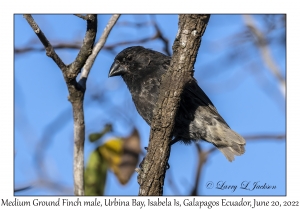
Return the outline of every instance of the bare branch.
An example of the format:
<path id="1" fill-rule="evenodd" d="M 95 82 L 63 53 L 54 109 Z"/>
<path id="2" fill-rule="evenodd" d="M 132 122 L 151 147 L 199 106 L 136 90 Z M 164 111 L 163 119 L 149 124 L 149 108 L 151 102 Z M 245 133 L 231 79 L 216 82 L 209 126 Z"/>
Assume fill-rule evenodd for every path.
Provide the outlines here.
<path id="1" fill-rule="evenodd" d="M 282 134 L 278 135 L 254 135 L 242 136 L 247 140 L 262 140 L 266 139 L 281 140 L 286 139 L 286 135 L 285 134 Z"/>
<path id="2" fill-rule="evenodd" d="M 14 193 L 24 191 L 32 188 L 32 186 L 27 186 L 25 187 L 14 189 Z"/>
<path id="3" fill-rule="evenodd" d="M 47 173 L 47 171 L 44 166 L 45 164 L 45 154 L 52 142 L 55 135 L 60 132 L 60 129 L 64 129 L 63 128 L 68 122 L 71 118 L 71 110 L 68 109 L 70 108 L 67 108 L 59 114 L 47 125 L 46 126 L 41 138 L 36 146 L 35 152 L 33 157 L 37 174 L 39 177 L 43 177 L 43 179 L 47 179 L 49 177 Z"/>
<path id="4" fill-rule="evenodd" d="M 96 57 L 100 51 L 103 47 L 106 42 L 108 36 L 113 27 L 119 18 L 121 16 L 118 14 L 114 14 L 116 15 L 112 15 L 101 36 L 99 40 L 93 49 L 92 53 L 87 60 L 82 70 L 82 71 L 79 83 L 83 87 L 85 88 L 88 75 L 94 62 Z"/>
<path id="5" fill-rule="evenodd" d="M 144 27 L 149 26 L 154 24 L 151 22 L 143 22 L 137 23 L 125 21 L 122 22 L 118 22 L 117 25 L 120 26 L 135 27 L 139 28 L 140 27 Z"/>
<path id="6" fill-rule="evenodd" d="M 149 37 L 139 39 L 130 41 L 123 41 L 108 45 L 102 46 L 101 50 L 102 49 L 106 49 L 104 50 L 112 51 L 117 47 L 125 45 L 127 45 L 142 44 L 156 39 L 160 39 L 163 43 L 163 49 L 166 53 L 167 55 L 171 56 L 171 53 L 169 49 L 169 40 L 163 36 L 163 34 L 154 19 L 151 23 L 131 23 L 123 22 L 122 24 L 126 26 L 131 26 L 140 27 L 144 25 L 150 25 L 148 24 L 154 25 L 156 32 L 155 34 Z M 69 43 L 64 43 L 66 42 L 63 43 L 53 44 L 53 48 L 58 49 L 80 49 L 81 47 L 81 43 L 73 43 L 75 42 Z M 32 51 L 41 51 L 44 49 L 42 48 L 24 47 L 26 48 L 15 48 L 14 53 L 19 54 L 24 53 Z M 113 24 L 110 19 L 105 29 L 105 33 L 107 29 L 107 31 L 108 35 L 114 25 Z M 115 17 L 113 15 L 111 19 Z"/>
<path id="7" fill-rule="evenodd" d="M 181 195 L 180 191 L 174 182 L 173 183 L 174 178 L 171 174 L 170 171 L 168 171 L 168 175 L 167 180 L 170 186 L 170 187 L 173 191 L 174 195 Z"/>
<path id="8" fill-rule="evenodd" d="M 59 192 L 59 195 L 72 195 L 72 187 L 66 186 L 59 182 L 55 182 L 41 178 L 42 179 L 37 179 L 34 184 L 34 187 L 45 187 L 49 189 L 54 191 Z"/>
<path id="9" fill-rule="evenodd" d="M 68 75 L 69 78 L 76 78 L 76 77 L 79 73 L 84 65 L 88 62 L 88 58 L 93 55 L 91 55 L 96 36 L 97 30 L 97 15 L 90 15 L 90 14 L 86 16 L 88 17 L 87 24 L 87 29 L 84 40 L 83 39 L 83 44 L 75 60 L 70 66 L 68 74 L 72 74 L 73 75 Z"/>
<path id="10" fill-rule="evenodd" d="M 59 44 L 54 44 L 51 46 L 55 49 L 79 49 L 81 48 L 81 44 L 79 42 L 78 44 L 74 43 L 57 43 Z M 29 52 L 34 51 L 42 51 L 45 49 L 43 48 L 26 47 L 22 48 L 15 48 L 14 50 L 15 54 L 20 54 Z"/>
<path id="11" fill-rule="evenodd" d="M 84 195 L 84 152 L 85 128 L 83 106 L 83 102 L 85 90 L 76 82 L 76 78 L 81 69 L 90 55 L 92 51 L 97 31 L 97 15 L 92 15 L 90 14 L 86 16 L 88 18 L 87 23 L 87 29 L 84 40 L 83 39 L 83 44 L 74 62 L 67 66 L 60 59 L 55 52 L 52 46 L 40 29 L 31 16 L 32 15 L 24 15 L 24 16 L 43 44 L 46 50 L 46 54 L 50 57 L 55 61 L 62 71 L 69 93 L 69 98 L 68 98 L 72 105 L 73 110 L 74 128 L 74 162 L 73 166 L 74 174 L 73 172 L 74 180 L 74 195 Z"/>
<path id="12" fill-rule="evenodd" d="M 88 18 L 91 18 L 87 15 L 77 14 L 73 14 L 76 16 L 85 20 L 91 20 Z"/>
<path id="13" fill-rule="evenodd" d="M 244 19 L 246 25 L 255 37 L 257 39 L 256 43 L 260 51 L 263 60 L 273 75 L 277 78 L 280 83 L 280 89 L 282 93 L 282 94 L 285 98 L 285 94 L 286 84 L 284 77 L 281 74 L 278 66 L 273 58 L 271 54 L 271 52 L 267 44 L 267 41 L 262 32 L 256 26 L 253 19 L 251 15 L 243 15 Z"/>
<path id="14" fill-rule="evenodd" d="M 171 56 L 171 53 L 169 49 L 169 40 L 163 36 L 163 34 L 158 26 L 157 22 L 153 19 L 154 26 L 156 30 L 156 38 L 160 39 L 163 42 L 164 46 L 163 50 L 165 51 L 168 56 Z"/>
<path id="15" fill-rule="evenodd" d="M 46 51 L 46 55 L 52 58 L 57 65 L 58 65 L 61 70 L 66 70 L 66 66 L 60 58 L 56 53 L 54 49 L 44 34 L 39 27 L 30 14 L 23 15 L 23 16 L 27 21 L 40 40 L 44 46 Z"/>
<path id="16" fill-rule="evenodd" d="M 76 78 L 84 64 L 85 64 L 88 58 L 91 54 L 96 36 L 97 30 L 97 15 L 92 15 L 90 14 L 86 16 L 90 18 L 87 21 L 87 28 L 83 44 L 74 62 L 68 66 L 68 71 L 64 72 L 63 73 L 68 88 L 69 94 L 69 98 L 68 98 L 72 105 L 73 110 L 74 128 L 74 160 L 73 164 L 74 188 L 74 195 L 84 195 L 84 150 L 85 130 L 85 126 L 83 104 L 85 89 L 80 86 L 81 85 L 76 82 Z"/>
<path id="17" fill-rule="evenodd" d="M 139 195 L 162 195 L 166 168 L 170 153 L 170 145 L 174 124 L 174 120 L 179 106 L 180 98 L 182 92 L 185 84 L 190 80 L 193 74 L 193 69 L 200 44 L 201 38 L 204 32 L 209 19 L 209 15 L 179 15 L 179 31 L 173 45 L 173 54 L 170 66 L 167 72 L 163 75 L 160 88 L 160 92 L 154 113 L 151 125 L 151 129 L 148 152 L 139 171 L 138 181 L 140 185 Z"/>
<path id="18" fill-rule="evenodd" d="M 208 155 L 211 153 L 208 151 L 203 151 L 201 148 L 200 144 L 196 144 L 196 146 L 198 154 L 198 164 L 196 174 L 194 188 L 192 190 L 190 195 L 193 196 L 197 196 L 198 194 L 198 187 L 200 178 L 202 173 L 202 169 L 208 158 Z M 216 147 L 213 148 L 216 149 Z"/>
<path id="19" fill-rule="evenodd" d="M 120 46 L 125 45 L 140 44 L 145 43 L 149 41 L 154 40 L 157 38 L 157 34 L 152 35 L 154 36 L 144 38 L 131 41 L 124 41 L 109 45 L 107 45 L 103 48 L 107 50 L 112 50 L 116 47 Z"/>
<path id="20" fill-rule="evenodd" d="M 103 46 L 102 49 L 104 49 L 110 51 L 119 46 L 127 45 L 138 44 L 146 43 L 146 42 L 154 40 L 158 38 L 157 34 L 152 35 L 154 36 L 139 39 L 130 41 L 123 41 L 108 45 Z M 79 43 L 60 43 L 56 44 L 53 44 L 53 48 L 58 49 L 79 49 L 81 48 L 81 44 Z M 33 51 L 42 51 L 45 49 L 43 48 L 25 47 L 23 48 L 15 48 L 14 51 L 17 54 L 25 53 Z"/>

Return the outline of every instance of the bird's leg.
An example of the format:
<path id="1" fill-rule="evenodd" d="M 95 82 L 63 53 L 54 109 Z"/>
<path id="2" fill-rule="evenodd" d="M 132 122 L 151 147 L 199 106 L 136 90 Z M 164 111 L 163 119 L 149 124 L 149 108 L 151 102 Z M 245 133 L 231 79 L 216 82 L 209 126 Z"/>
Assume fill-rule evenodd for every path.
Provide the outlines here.
<path id="1" fill-rule="evenodd" d="M 175 137 L 174 136 L 174 140 L 173 138 L 169 144 L 169 146 L 171 146 L 177 142 L 181 140 L 179 139 Z M 166 169 L 168 170 L 170 167 L 169 163 L 167 163 Z"/>
<path id="2" fill-rule="evenodd" d="M 144 157 L 143 159 L 139 165 L 139 168 L 143 168 L 142 167 L 144 161 Z M 148 147 L 144 147 L 144 148 L 148 153 Z"/>
<path id="3" fill-rule="evenodd" d="M 174 140 L 173 138 L 169 144 L 169 146 L 171 146 L 177 142 L 181 140 L 179 139 L 175 137 L 174 136 Z M 170 167 L 169 163 L 167 163 L 166 169 L 168 170 Z"/>
<path id="4" fill-rule="evenodd" d="M 141 162 L 140 161 L 139 168 L 142 168 L 142 166 L 144 162 L 145 156 Z M 144 147 L 144 148 L 148 153 L 148 147 Z"/>
<path id="5" fill-rule="evenodd" d="M 139 165 L 139 169 L 140 167 L 141 169 L 144 162 L 144 159 L 146 158 L 143 158 L 143 159 Z"/>

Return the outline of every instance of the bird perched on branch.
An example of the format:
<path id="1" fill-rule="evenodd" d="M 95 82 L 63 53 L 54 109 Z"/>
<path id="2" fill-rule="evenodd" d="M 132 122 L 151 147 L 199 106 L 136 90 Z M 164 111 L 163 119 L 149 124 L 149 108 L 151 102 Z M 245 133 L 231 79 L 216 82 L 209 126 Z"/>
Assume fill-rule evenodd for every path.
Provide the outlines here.
<path id="1" fill-rule="evenodd" d="M 204 92 L 198 85 L 194 77 L 185 87 L 181 96 L 180 106 L 175 119 L 175 126 L 173 132 L 174 139 L 173 142 L 181 141 L 187 144 L 201 139 L 213 144 L 222 152 L 229 161 L 234 160 L 234 156 L 242 155 L 245 151 L 245 142 L 244 138 L 231 129 L 225 121 L 220 115 L 211 101 Z M 135 105 L 138 112 L 150 126 L 153 115 L 153 111 L 156 105 L 158 99 L 160 88 L 162 75 L 166 72 L 170 64 L 171 58 L 159 52 L 144 48 L 140 46 L 134 46 L 125 49 L 116 56 L 109 72 L 109 77 L 116 76 L 121 76 L 125 82 L 131 94 Z"/>

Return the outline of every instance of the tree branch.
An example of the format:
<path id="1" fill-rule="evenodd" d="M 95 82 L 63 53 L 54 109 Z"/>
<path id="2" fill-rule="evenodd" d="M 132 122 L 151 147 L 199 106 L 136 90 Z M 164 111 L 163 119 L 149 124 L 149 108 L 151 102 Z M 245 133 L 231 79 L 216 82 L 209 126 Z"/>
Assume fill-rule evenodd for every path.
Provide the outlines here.
<path id="1" fill-rule="evenodd" d="M 140 44 L 144 43 L 158 39 L 162 41 L 163 43 L 163 49 L 169 57 L 170 55 L 171 57 L 171 52 L 169 50 L 169 39 L 165 38 L 162 32 L 158 26 L 157 22 L 153 19 L 152 22 L 148 23 L 131 23 L 125 22 L 121 23 L 122 25 L 129 26 L 140 27 L 149 25 L 153 25 L 155 30 L 155 34 L 151 36 L 130 41 L 123 41 L 108 45 L 102 46 L 101 48 L 109 51 L 113 51 L 116 47 L 124 45 L 129 45 Z M 76 43 L 74 42 L 70 43 L 66 43 L 65 42 L 61 43 L 53 44 L 53 48 L 58 49 L 80 49 L 81 47 L 81 43 Z M 26 52 L 35 51 L 40 51 L 44 50 L 43 48 L 25 47 L 23 48 L 15 48 L 14 50 L 15 54 L 28 53 Z M 105 33 L 109 34 L 111 30 L 115 23 L 113 23 L 112 18 L 113 20 L 114 18 L 116 22 L 115 16 L 121 16 L 119 15 L 115 15 L 111 17 L 111 18 L 105 29 Z M 82 16 L 80 15 L 76 15 L 77 17 Z M 97 45 L 97 43 L 94 48 L 95 49 Z"/>
<path id="2" fill-rule="evenodd" d="M 49 57 L 51 57 L 61 70 L 65 71 L 66 70 L 66 66 L 60 58 L 56 53 L 54 49 L 42 31 L 36 23 L 30 14 L 23 15 L 23 16 L 27 21 L 40 40 L 44 46 L 44 47 L 46 51 L 46 55 Z"/>
<path id="3" fill-rule="evenodd" d="M 242 136 L 247 140 L 258 140 L 269 139 L 278 140 L 282 140 L 286 138 L 286 135 L 285 134 L 273 135 L 261 134 L 263 135 L 254 135 Z"/>
<path id="4" fill-rule="evenodd" d="M 160 29 L 157 23 L 154 19 L 154 17 L 153 15 L 153 20 L 151 21 L 153 21 L 156 32 L 155 38 L 156 38 L 160 39 L 163 43 L 164 46 L 163 49 L 169 57 L 170 55 L 171 57 L 171 53 L 169 49 L 169 40 L 163 36 L 163 34 Z"/>
<path id="5" fill-rule="evenodd" d="M 87 15 L 86 17 L 88 18 L 87 23 L 87 29 L 84 40 L 83 39 L 83 44 L 75 60 L 70 66 L 69 70 L 72 75 L 73 76 L 67 76 L 72 78 L 77 76 L 87 61 L 92 52 L 95 39 L 97 31 L 97 15 Z"/>
<path id="6" fill-rule="evenodd" d="M 73 14 L 76 16 L 83 19 L 84 20 L 89 20 L 90 17 L 87 15 L 77 14 Z"/>
<path id="7" fill-rule="evenodd" d="M 283 96 L 285 97 L 285 95 L 286 83 L 284 78 L 281 74 L 278 66 L 272 56 L 271 53 L 270 49 L 268 47 L 267 41 L 262 32 L 257 28 L 251 15 L 243 15 L 245 23 L 248 28 L 256 39 L 256 44 L 261 54 L 261 56 L 266 65 L 271 72 L 278 80 L 280 84 L 280 89 Z"/>
<path id="8" fill-rule="evenodd" d="M 82 71 L 80 78 L 79 83 L 84 89 L 86 86 L 86 82 L 88 75 L 95 60 L 95 59 L 100 51 L 103 47 L 106 42 L 108 36 L 113 27 L 116 23 L 120 16 L 119 14 L 114 14 L 116 15 L 112 15 L 101 36 L 99 40 L 95 46 L 92 52 L 92 53 L 87 60 L 82 70 Z"/>
<path id="9" fill-rule="evenodd" d="M 85 128 L 83 106 L 83 102 L 85 90 L 77 83 L 76 78 L 87 59 L 90 55 L 92 51 L 97 31 L 97 15 L 87 15 L 87 29 L 83 43 L 77 56 L 74 62 L 67 66 L 63 63 L 59 57 L 55 52 L 52 46 L 33 19 L 31 15 L 24 15 L 24 16 L 38 37 L 43 44 L 46 50 L 46 54 L 53 59 L 62 71 L 69 93 L 69 98 L 68 98 L 72 105 L 73 110 L 74 128 L 74 161 L 73 166 L 74 174 L 73 172 L 74 180 L 74 195 L 84 195 L 84 156 L 83 154 L 84 150 Z"/>
<path id="10" fill-rule="evenodd" d="M 84 195 L 84 151 L 85 129 L 84 115 L 83 104 L 85 89 L 77 83 L 76 78 L 92 51 L 97 31 L 97 15 L 86 15 L 90 18 L 87 21 L 87 29 L 84 40 L 83 39 L 83 44 L 74 62 L 69 65 L 67 72 L 64 72 L 64 77 L 70 94 L 68 98 L 72 105 L 73 110 L 74 128 L 74 161 L 73 165 L 74 177 L 74 195 Z"/>
<path id="11" fill-rule="evenodd" d="M 27 187 L 23 187 L 14 189 L 14 193 L 23 191 L 28 190 L 32 188 L 32 186 L 25 186 Z"/>
<path id="12" fill-rule="evenodd" d="M 203 167 L 207 160 L 209 153 L 210 152 L 204 151 L 202 150 L 200 144 L 196 144 L 196 146 L 198 154 L 198 164 L 196 174 L 195 180 L 194 184 L 195 183 L 190 195 L 193 196 L 197 196 L 198 194 L 198 187 L 200 178 L 202 174 L 202 171 Z"/>
<path id="13" fill-rule="evenodd" d="M 166 168 L 170 153 L 170 146 L 169 146 L 172 136 L 174 121 L 179 105 L 181 93 L 183 92 L 184 85 L 189 82 L 193 75 L 193 69 L 200 44 L 202 35 L 204 34 L 210 15 L 179 15 L 179 30 L 173 45 L 173 54 L 170 66 L 167 72 L 163 75 L 161 83 L 160 92 L 156 107 L 153 113 L 154 115 L 152 121 L 148 152 L 139 171 L 138 181 L 140 185 L 139 195 L 162 195 Z"/>

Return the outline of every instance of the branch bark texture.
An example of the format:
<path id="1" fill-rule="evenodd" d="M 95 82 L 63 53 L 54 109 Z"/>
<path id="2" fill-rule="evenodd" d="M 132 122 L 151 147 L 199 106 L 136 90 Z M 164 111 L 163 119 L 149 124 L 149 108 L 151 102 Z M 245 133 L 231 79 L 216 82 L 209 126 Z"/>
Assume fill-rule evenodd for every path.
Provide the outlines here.
<path id="1" fill-rule="evenodd" d="M 204 33 L 209 20 L 210 15 L 179 15 L 178 31 L 173 46 L 173 54 L 170 66 L 167 72 L 163 75 L 160 88 L 160 92 L 152 120 L 148 152 L 139 171 L 138 181 L 140 185 L 139 195 L 153 195 L 158 196 L 163 194 L 163 188 L 166 169 L 170 153 L 170 143 L 175 122 L 174 121 L 180 102 L 180 97 L 185 85 L 190 81 L 193 75 L 193 69 L 196 58 L 202 37 Z"/>

